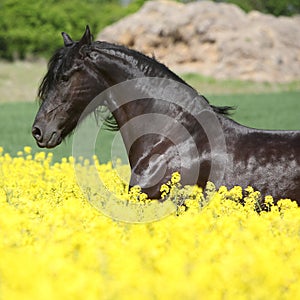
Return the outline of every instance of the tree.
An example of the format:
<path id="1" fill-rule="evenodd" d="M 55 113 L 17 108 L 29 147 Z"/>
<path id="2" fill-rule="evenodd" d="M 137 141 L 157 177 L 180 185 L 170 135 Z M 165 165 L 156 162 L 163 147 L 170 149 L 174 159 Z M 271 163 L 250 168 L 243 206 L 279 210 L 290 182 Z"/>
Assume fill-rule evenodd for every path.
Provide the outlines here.
<path id="1" fill-rule="evenodd" d="M 296 14 L 300 14 L 300 0 L 213 0 L 216 2 L 223 2 L 232 3 L 237 5 L 244 10 L 248 12 L 252 10 L 256 10 L 265 13 L 272 14 L 276 16 L 283 15 L 290 16 Z M 195 2 L 192 0 L 182 0 L 179 2 Z M 202 0 L 197 0 L 200 1 Z"/>

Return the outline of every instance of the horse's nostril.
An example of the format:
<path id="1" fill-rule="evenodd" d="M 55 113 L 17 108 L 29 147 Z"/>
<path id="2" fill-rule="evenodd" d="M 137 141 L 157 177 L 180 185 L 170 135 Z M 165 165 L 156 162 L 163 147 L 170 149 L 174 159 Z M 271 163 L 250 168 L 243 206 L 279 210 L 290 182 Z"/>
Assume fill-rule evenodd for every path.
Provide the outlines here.
<path id="1" fill-rule="evenodd" d="M 41 141 L 42 137 L 42 133 L 41 129 L 36 126 L 35 125 L 32 129 L 32 134 L 34 138 L 38 141 Z"/>

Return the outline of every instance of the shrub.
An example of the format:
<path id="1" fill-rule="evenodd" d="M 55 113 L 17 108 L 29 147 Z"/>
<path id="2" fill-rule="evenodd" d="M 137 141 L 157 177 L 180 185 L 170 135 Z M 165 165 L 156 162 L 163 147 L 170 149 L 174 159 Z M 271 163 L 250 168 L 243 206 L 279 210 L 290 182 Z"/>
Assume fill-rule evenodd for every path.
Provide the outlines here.
<path id="1" fill-rule="evenodd" d="M 137 10 L 144 1 L 134 1 L 130 6 L 126 7 L 120 6 L 118 1 L 91 0 L 87 1 L 75 0 L 70 1 L 58 0 L 47 1 L 39 0 L 29 0 L 25 1 L 15 0 L 3 0 L 0 4 L 0 42 L 0 58 L 9 59 L 18 58 L 23 59 L 30 55 L 37 56 L 44 56 L 49 57 L 53 51 L 62 45 L 61 35 L 59 34 L 62 30 L 67 32 L 77 40 L 82 34 L 86 25 L 89 24 L 93 32 L 96 33 L 102 28 L 128 14 Z"/>
<path id="2" fill-rule="evenodd" d="M 214 0 L 214 2 L 223 2 L 232 3 L 237 5 L 241 8 L 247 12 L 254 10 L 269 14 L 272 14 L 276 16 L 283 15 L 290 16 L 296 14 L 300 14 L 300 4 L 299 0 L 275 0 L 277 1 L 271 0 Z M 178 2 L 193 2 L 196 0 L 182 0 Z"/>
<path id="3" fill-rule="evenodd" d="M 270 0 L 229 0 L 225 1 L 221 1 L 223 2 L 227 2 L 235 4 L 239 6 L 246 11 L 257 10 L 264 13 L 276 15 L 275 16 L 283 15 L 290 16 L 294 14 L 299 14 L 300 12 L 300 4 L 299 0 L 276 0 L 278 1 Z"/>

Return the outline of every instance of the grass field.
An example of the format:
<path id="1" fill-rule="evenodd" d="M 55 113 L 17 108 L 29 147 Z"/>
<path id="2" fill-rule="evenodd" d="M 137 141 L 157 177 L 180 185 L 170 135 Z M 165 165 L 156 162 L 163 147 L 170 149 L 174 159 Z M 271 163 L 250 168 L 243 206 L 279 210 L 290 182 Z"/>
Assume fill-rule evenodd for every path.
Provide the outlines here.
<path id="1" fill-rule="evenodd" d="M 36 62 L 28 62 L 18 61 L 11 63 L 0 61 L 0 103 L 13 102 L 31 102 L 35 99 L 38 86 L 42 78 L 46 71 L 46 61 L 41 60 Z M 298 81 L 287 83 L 264 83 L 233 80 L 217 80 L 209 77 L 205 77 L 198 74 L 184 74 L 183 78 L 201 93 L 207 95 L 217 95 L 246 94 L 269 93 L 300 90 L 300 80 Z"/>
<path id="2" fill-rule="evenodd" d="M 299 114 L 300 108 L 300 92 L 285 92 L 269 94 L 243 95 L 212 95 L 208 97 L 213 104 L 218 105 L 232 105 L 237 107 L 237 108 L 232 118 L 245 125 L 252 127 L 268 129 L 296 129 L 300 130 Z M 38 103 L 13 102 L 15 103 L 0 103 L 0 117 L 1 139 L 0 143 L 6 151 L 14 155 L 26 145 L 31 146 L 34 152 L 40 151 L 31 135 L 31 126 L 38 107 Z M 111 159 L 110 146 L 114 136 L 113 132 L 102 131 L 98 137 L 97 150 L 101 161 L 106 161 Z M 70 137 L 58 147 L 50 151 L 54 153 L 54 160 L 59 160 L 65 156 L 70 156 L 72 153 L 72 137 Z"/>
<path id="3" fill-rule="evenodd" d="M 35 99 L 38 86 L 39 83 L 46 70 L 46 62 L 42 60 L 32 63 L 34 62 L 15 61 L 17 62 L 12 63 L 0 61 L 0 103 L 11 102 L 31 102 Z"/>
<path id="4" fill-rule="evenodd" d="M 226 80 L 220 81 L 194 74 L 187 74 L 182 77 L 202 94 L 206 95 L 212 104 L 217 105 L 231 105 L 237 108 L 232 118 L 245 125 L 252 127 L 268 129 L 300 129 L 299 115 L 300 107 L 300 81 L 296 82 L 281 84 L 260 83 Z M 14 155 L 26 145 L 33 147 L 33 152 L 40 151 L 31 135 L 31 126 L 38 107 L 38 103 L 34 101 L 39 82 L 46 69 L 46 64 L 43 60 L 35 63 L 23 62 L 10 63 L 0 62 L 0 146 L 3 146 L 6 151 Z M 97 153 L 103 162 L 111 159 L 111 143 L 114 137 L 114 133 L 104 131 L 98 136 Z M 64 157 L 72 154 L 72 138 L 70 137 L 58 147 L 50 151 L 54 153 L 54 160 L 57 161 Z M 123 147 L 117 143 L 116 143 L 117 147 Z"/>

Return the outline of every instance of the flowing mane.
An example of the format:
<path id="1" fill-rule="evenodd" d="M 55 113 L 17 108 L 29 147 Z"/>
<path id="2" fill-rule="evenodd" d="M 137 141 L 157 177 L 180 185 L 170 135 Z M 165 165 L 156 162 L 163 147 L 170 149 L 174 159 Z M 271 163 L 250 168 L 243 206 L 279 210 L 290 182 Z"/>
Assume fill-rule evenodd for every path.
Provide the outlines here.
<path id="1" fill-rule="evenodd" d="M 49 91 L 54 84 L 56 84 L 65 72 L 70 69 L 71 64 L 72 64 L 74 59 L 72 53 L 76 52 L 76 44 L 67 47 L 63 47 L 58 49 L 50 59 L 47 66 L 47 72 L 42 80 L 40 85 L 38 89 L 38 99 L 40 102 L 44 101 Z"/>
<path id="2" fill-rule="evenodd" d="M 186 85 L 192 88 L 189 84 L 163 64 L 158 61 L 153 57 L 149 57 L 142 53 L 125 47 L 121 45 L 100 41 L 94 41 L 89 47 L 88 52 L 92 51 L 101 52 L 105 51 L 107 55 L 111 55 L 122 60 L 135 60 L 135 64 L 139 65 L 140 68 L 147 71 L 148 76 L 163 77 L 169 76 L 168 77 L 178 82 Z M 64 73 L 68 71 L 72 63 L 75 50 L 78 42 L 67 47 L 63 47 L 57 50 L 51 58 L 48 64 L 48 70 L 39 87 L 38 92 L 38 100 L 43 101 L 48 93 L 50 87 L 58 81 Z M 231 106 L 218 106 L 210 105 L 214 112 L 227 116 L 229 116 L 235 108 Z M 109 116 L 107 120 L 107 129 L 116 130 L 116 125 L 111 116 Z M 205 101 L 209 104 L 208 100 L 205 96 L 201 95 Z"/>

